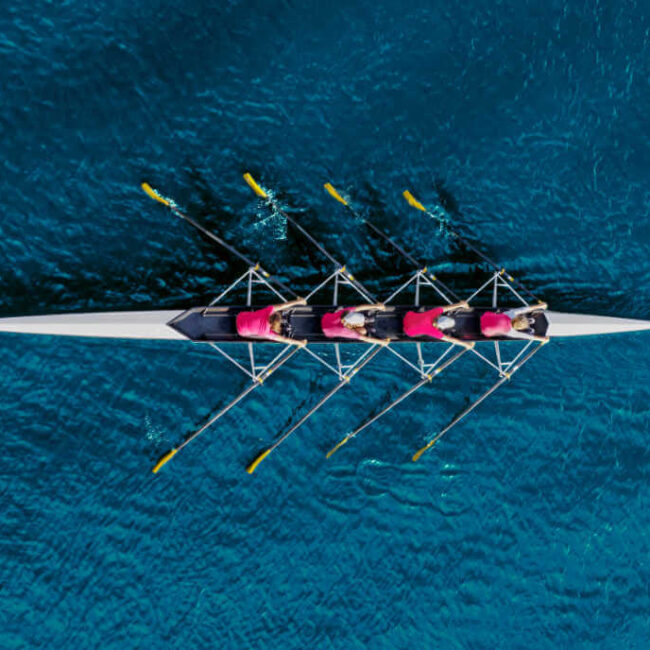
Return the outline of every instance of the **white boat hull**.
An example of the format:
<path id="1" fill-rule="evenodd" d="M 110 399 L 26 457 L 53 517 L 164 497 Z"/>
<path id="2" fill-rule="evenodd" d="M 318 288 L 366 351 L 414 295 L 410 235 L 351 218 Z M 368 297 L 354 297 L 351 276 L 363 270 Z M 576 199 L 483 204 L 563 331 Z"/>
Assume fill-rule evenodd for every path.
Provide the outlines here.
<path id="1" fill-rule="evenodd" d="M 82 337 L 164 340 L 188 340 L 184 336 L 166 324 L 183 312 L 176 310 L 158 311 L 110 312 L 67 314 L 21 317 L 0 319 L 0 332 L 6 332 L 48 335 L 60 335 Z"/>
<path id="2" fill-rule="evenodd" d="M 633 332 L 650 330 L 650 321 L 610 317 L 547 311 L 546 317 L 549 324 L 547 334 L 550 338 L 561 337 L 568 337 Z"/>
<path id="3" fill-rule="evenodd" d="M 176 310 L 162 310 L 160 311 L 104 312 L 18 317 L 0 319 L 0 332 L 104 338 L 165 340 L 190 340 L 185 336 L 167 324 L 185 312 Z M 549 324 L 547 334 L 550 338 L 610 334 L 650 330 L 650 321 L 546 311 L 546 317 Z"/>

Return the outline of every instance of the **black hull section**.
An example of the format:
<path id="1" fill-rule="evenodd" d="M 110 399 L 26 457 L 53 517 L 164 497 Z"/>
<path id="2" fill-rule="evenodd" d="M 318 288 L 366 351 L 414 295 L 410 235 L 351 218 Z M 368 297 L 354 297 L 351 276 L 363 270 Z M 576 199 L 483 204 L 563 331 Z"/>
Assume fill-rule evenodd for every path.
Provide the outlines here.
<path id="1" fill-rule="evenodd" d="M 236 315 L 243 311 L 259 309 L 265 306 L 249 306 L 197 307 L 184 312 L 167 324 L 191 340 L 199 342 L 238 343 L 258 340 L 240 337 L 236 331 Z M 357 343 L 351 339 L 336 339 L 324 337 L 319 324 L 323 315 L 338 308 L 330 306 L 315 305 L 295 308 L 285 315 L 286 334 L 298 339 L 307 339 L 309 343 Z M 419 342 L 434 342 L 437 340 L 427 337 L 410 338 L 404 334 L 402 326 L 404 315 L 409 311 L 425 311 L 434 307 L 416 307 L 412 306 L 390 306 L 383 312 L 375 312 L 369 334 L 378 338 L 390 338 L 394 343 Z M 480 317 L 487 309 L 458 310 L 453 314 L 458 326 L 448 334 L 460 339 L 474 341 L 482 341 L 509 340 L 496 338 L 487 339 L 480 334 Z M 543 312 L 534 313 L 536 334 L 542 336 L 546 334 L 548 324 Z"/>

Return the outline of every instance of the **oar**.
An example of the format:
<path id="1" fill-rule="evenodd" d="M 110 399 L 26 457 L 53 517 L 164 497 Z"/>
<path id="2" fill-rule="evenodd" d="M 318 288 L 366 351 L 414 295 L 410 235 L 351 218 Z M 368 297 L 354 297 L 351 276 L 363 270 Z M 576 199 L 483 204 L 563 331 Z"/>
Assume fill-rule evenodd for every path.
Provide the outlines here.
<path id="1" fill-rule="evenodd" d="M 246 172 L 243 176 L 245 181 L 255 193 L 259 197 L 265 200 L 268 206 L 274 211 L 281 215 L 306 237 L 340 272 L 344 274 L 348 281 L 352 283 L 362 295 L 364 295 L 369 302 L 376 302 L 376 297 L 361 284 L 351 273 L 346 270 L 346 266 L 342 264 L 332 255 L 299 223 L 278 205 L 277 201 L 257 183 L 250 173 Z"/>
<path id="2" fill-rule="evenodd" d="M 431 382 L 433 378 L 441 373 L 460 358 L 464 354 L 469 350 L 463 349 L 459 352 L 451 357 L 432 372 L 411 387 L 373 417 L 364 423 L 354 431 L 348 434 L 327 453 L 326 458 L 330 458 L 335 452 L 369 426 L 382 417 L 405 399 L 425 385 Z"/>
<path id="3" fill-rule="evenodd" d="M 206 236 L 218 244 L 233 255 L 244 261 L 249 267 L 253 268 L 261 274 L 264 278 L 295 298 L 297 294 L 275 277 L 265 270 L 257 263 L 247 256 L 204 227 L 186 214 L 181 211 L 176 203 L 172 199 L 165 197 L 145 182 L 140 185 L 147 195 L 154 200 L 168 207 L 175 215 L 189 223 Z"/>
<path id="4" fill-rule="evenodd" d="M 416 452 L 411 459 L 415 462 L 419 460 L 422 455 L 432 447 L 451 429 L 477 407 L 481 403 L 514 375 L 547 341 L 542 341 L 518 363 L 515 367 L 511 369 L 490 388 L 455 418 L 441 431 L 423 447 Z"/>
<path id="5" fill-rule="evenodd" d="M 251 475 L 263 460 L 280 445 L 343 387 L 349 383 L 353 376 L 363 368 L 368 363 L 381 351 L 382 347 L 378 346 L 366 355 L 361 362 L 358 362 L 352 369 L 348 370 L 341 381 L 330 391 L 310 410 L 294 425 L 289 429 L 270 447 L 258 455 L 250 465 L 245 470 Z"/>
<path id="6" fill-rule="evenodd" d="M 511 282 L 517 286 L 536 302 L 540 302 L 538 298 L 520 282 L 511 275 L 507 273 L 505 269 L 499 265 L 479 250 L 467 240 L 450 227 L 449 224 L 434 213 L 426 208 L 421 202 L 417 200 L 409 190 L 404 190 L 403 195 L 409 205 L 422 212 L 423 212 L 436 221 L 450 234 L 494 269 L 498 271 L 502 274 Z"/>
<path id="7" fill-rule="evenodd" d="M 254 390 L 263 384 L 270 374 L 274 372 L 300 350 L 294 346 L 288 353 L 281 357 L 274 363 L 263 371 L 255 378 L 253 383 L 249 386 L 211 418 L 201 427 L 184 440 L 178 447 L 173 448 L 161 457 L 152 470 L 153 474 L 157 472 L 182 449 L 222 417 L 238 403 Z"/>
<path id="8" fill-rule="evenodd" d="M 362 221 L 371 230 L 378 236 L 386 242 L 412 265 L 416 269 L 420 269 L 430 281 L 436 283 L 456 300 L 460 302 L 460 297 L 441 281 L 423 265 L 389 236 L 370 221 L 364 217 L 334 188 L 330 182 L 324 184 L 325 190 L 336 200 L 345 206 L 355 218 Z"/>

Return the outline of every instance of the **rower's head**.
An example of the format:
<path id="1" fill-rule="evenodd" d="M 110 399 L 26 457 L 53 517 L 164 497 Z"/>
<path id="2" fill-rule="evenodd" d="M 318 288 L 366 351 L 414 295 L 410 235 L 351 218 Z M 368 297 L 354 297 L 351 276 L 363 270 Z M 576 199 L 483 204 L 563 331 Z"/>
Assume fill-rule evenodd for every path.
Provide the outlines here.
<path id="1" fill-rule="evenodd" d="M 282 317 L 280 313 L 276 312 L 270 315 L 269 320 L 269 324 L 272 331 L 277 334 L 282 334 Z"/>
<path id="2" fill-rule="evenodd" d="M 531 319 L 525 314 L 521 314 L 517 316 L 512 320 L 512 327 L 516 330 L 520 331 L 529 329 L 530 327 L 534 325 L 534 321 L 531 322 Z"/>
<path id="3" fill-rule="evenodd" d="M 455 325 L 455 319 L 446 315 L 442 314 L 433 320 L 433 326 L 442 331 L 453 329 Z"/>
<path id="4" fill-rule="evenodd" d="M 360 312 L 348 311 L 343 316 L 341 320 L 342 324 L 346 327 L 350 329 L 359 329 L 365 327 L 365 319 L 364 315 Z"/>

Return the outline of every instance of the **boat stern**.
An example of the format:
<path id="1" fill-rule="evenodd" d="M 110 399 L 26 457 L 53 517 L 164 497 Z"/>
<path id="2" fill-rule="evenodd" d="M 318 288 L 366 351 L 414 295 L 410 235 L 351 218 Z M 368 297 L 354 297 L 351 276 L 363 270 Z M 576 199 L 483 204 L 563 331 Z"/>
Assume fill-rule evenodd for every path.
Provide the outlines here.
<path id="1" fill-rule="evenodd" d="M 51 335 L 128 339 L 177 340 L 188 340 L 184 335 L 167 324 L 181 313 L 177 310 L 171 311 L 159 311 L 81 313 L 4 318 L 0 318 L 0 332 Z"/>

